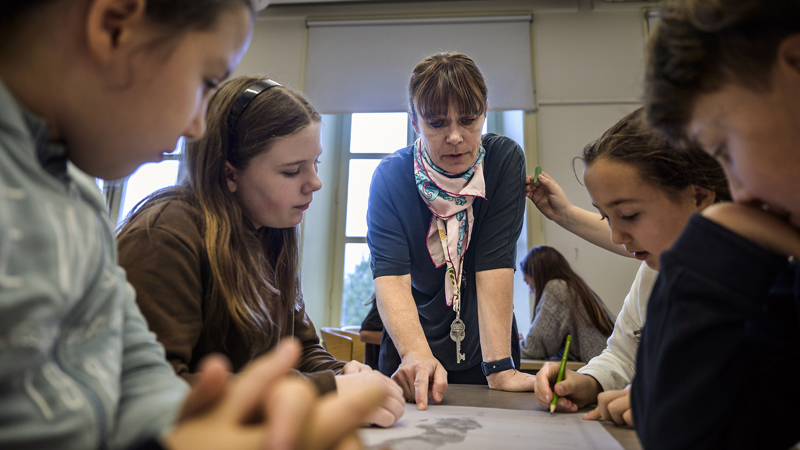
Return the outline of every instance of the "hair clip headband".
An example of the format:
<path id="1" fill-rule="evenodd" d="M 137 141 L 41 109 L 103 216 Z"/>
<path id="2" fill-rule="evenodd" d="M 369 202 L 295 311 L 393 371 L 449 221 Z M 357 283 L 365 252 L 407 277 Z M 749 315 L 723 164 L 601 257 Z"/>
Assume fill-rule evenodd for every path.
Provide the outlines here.
<path id="1" fill-rule="evenodd" d="M 270 79 L 256 81 L 241 93 L 236 100 L 231 110 L 228 120 L 228 127 L 231 137 L 235 128 L 242 114 L 252 101 L 261 93 L 273 87 L 280 86 L 280 84 Z"/>

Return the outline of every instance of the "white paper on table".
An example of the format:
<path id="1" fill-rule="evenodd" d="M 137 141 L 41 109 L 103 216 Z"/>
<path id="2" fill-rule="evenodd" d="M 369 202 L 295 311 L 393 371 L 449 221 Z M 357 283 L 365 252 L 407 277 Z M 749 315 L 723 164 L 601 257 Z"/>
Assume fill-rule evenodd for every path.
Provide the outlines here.
<path id="1" fill-rule="evenodd" d="M 406 404 L 403 417 L 391 428 L 361 428 L 359 435 L 366 449 L 422 450 L 429 449 L 479 449 L 483 450 L 516 449 L 623 449 L 620 445 L 603 427 L 599 422 L 582 420 L 580 414 L 557 413 L 552 415 L 545 410 L 515 410 L 472 407 L 429 405 L 427 411 L 417 411 L 415 404 Z"/>

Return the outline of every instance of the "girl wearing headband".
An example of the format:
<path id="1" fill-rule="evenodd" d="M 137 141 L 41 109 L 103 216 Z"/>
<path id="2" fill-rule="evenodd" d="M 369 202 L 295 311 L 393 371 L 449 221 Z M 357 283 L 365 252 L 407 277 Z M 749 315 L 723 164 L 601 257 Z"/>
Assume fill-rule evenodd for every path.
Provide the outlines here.
<path id="1" fill-rule="evenodd" d="M 314 382 L 320 392 L 347 391 L 366 378 L 380 380 L 392 394 L 369 421 L 389 427 L 403 414 L 403 404 L 399 387 L 389 379 L 360 362 L 340 362 L 322 348 L 315 330 L 304 308 L 299 275 L 298 226 L 321 183 L 316 170 L 322 150 L 320 142 L 320 116 L 303 95 L 261 77 L 239 77 L 225 84 L 211 98 L 207 115 L 208 131 L 202 139 L 188 143 L 184 152 L 185 174 L 180 185 L 157 192 L 141 203 L 121 229 L 118 237 L 120 260 L 138 294 L 137 300 L 150 326 L 167 350 L 167 358 L 177 373 L 192 383 L 199 359 L 212 352 L 226 354 L 236 372 L 243 368 L 255 357 L 273 348 L 282 337 L 293 336 L 304 348 L 296 368 L 297 374 Z"/>

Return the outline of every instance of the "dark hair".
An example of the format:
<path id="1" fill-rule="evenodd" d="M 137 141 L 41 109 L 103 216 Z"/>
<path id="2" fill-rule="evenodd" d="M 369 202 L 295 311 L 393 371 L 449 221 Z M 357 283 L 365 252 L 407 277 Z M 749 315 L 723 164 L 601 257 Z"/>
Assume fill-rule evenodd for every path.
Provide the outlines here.
<path id="1" fill-rule="evenodd" d="M 727 201 L 731 198 L 725 174 L 716 160 L 697 147 L 687 143 L 681 146 L 671 141 L 646 123 L 643 108 L 639 108 L 626 116 L 604 133 L 601 138 L 587 145 L 580 158 L 587 167 L 599 159 L 605 158 L 621 161 L 635 166 L 643 179 L 666 191 L 675 199 L 682 190 L 694 185 L 716 192 L 715 202 Z"/>
<path id="2" fill-rule="evenodd" d="M 726 82 L 737 82 L 754 89 L 766 89 L 770 87 L 770 74 L 774 66 L 777 48 L 787 36 L 800 32 L 800 3 L 796 0 L 667 0 L 661 9 L 661 19 L 650 40 L 645 89 L 645 100 L 648 121 L 674 140 L 686 140 L 684 129 L 690 118 L 691 110 L 698 95 L 720 89 Z"/>
<path id="3" fill-rule="evenodd" d="M 271 340 L 272 322 L 303 302 L 300 288 L 298 227 L 279 229 L 264 227 L 256 233 L 246 225 L 241 207 L 227 187 L 225 172 L 226 161 L 243 171 L 254 157 L 269 151 L 275 140 L 295 133 L 322 118 L 302 94 L 279 85 L 258 94 L 242 113 L 234 130 L 228 130 L 228 118 L 235 102 L 246 89 L 264 78 L 258 77 L 240 77 L 224 83 L 210 99 L 207 114 L 208 129 L 203 138 L 187 145 L 183 154 L 184 170 L 180 186 L 159 191 L 143 201 L 128 218 L 120 234 L 125 234 L 125 227 L 138 215 L 163 201 L 180 198 L 194 205 L 200 210 L 205 249 L 211 270 L 209 304 L 204 313 L 207 328 L 223 341 L 232 322 L 257 354 Z"/>
<path id="4" fill-rule="evenodd" d="M 177 34 L 190 29 L 206 30 L 212 27 L 220 14 L 235 5 L 243 5 L 247 7 L 253 17 L 255 16 L 254 6 L 251 0 L 146 0 L 146 16 L 155 23 L 162 26 L 173 34 Z M 0 43 L 4 41 L 26 22 L 30 15 L 51 4 L 67 0 L 1 0 L 0 5 Z"/>
<path id="5" fill-rule="evenodd" d="M 552 247 L 544 246 L 538 246 L 531 249 L 520 264 L 521 271 L 533 279 L 535 291 L 534 300 L 534 313 L 543 293 L 545 286 L 552 280 L 561 280 L 565 281 L 570 292 L 570 309 L 577 312 L 583 319 L 587 325 L 593 326 L 609 337 L 614 327 L 614 319 L 603 305 L 599 297 L 571 267 L 562 254 Z"/>
<path id="6" fill-rule="evenodd" d="M 408 87 L 409 107 L 415 120 L 418 114 L 425 119 L 446 115 L 452 102 L 461 113 L 478 116 L 486 112 L 486 108 L 488 92 L 484 78 L 474 61 L 464 54 L 449 52 L 432 54 L 416 65 L 412 73 Z"/>

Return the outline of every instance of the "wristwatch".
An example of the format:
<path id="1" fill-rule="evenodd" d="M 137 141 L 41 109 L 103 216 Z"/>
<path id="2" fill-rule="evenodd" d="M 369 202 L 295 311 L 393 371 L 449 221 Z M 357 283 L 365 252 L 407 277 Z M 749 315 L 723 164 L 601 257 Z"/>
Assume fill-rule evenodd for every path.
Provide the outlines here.
<path id="1" fill-rule="evenodd" d="M 488 376 L 494 373 L 501 372 L 506 370 L 515 369 L 513 361 L 514 360 L 510 357 L 490 362 L 481 362 L 481 368 L 484 376 Z"/>

